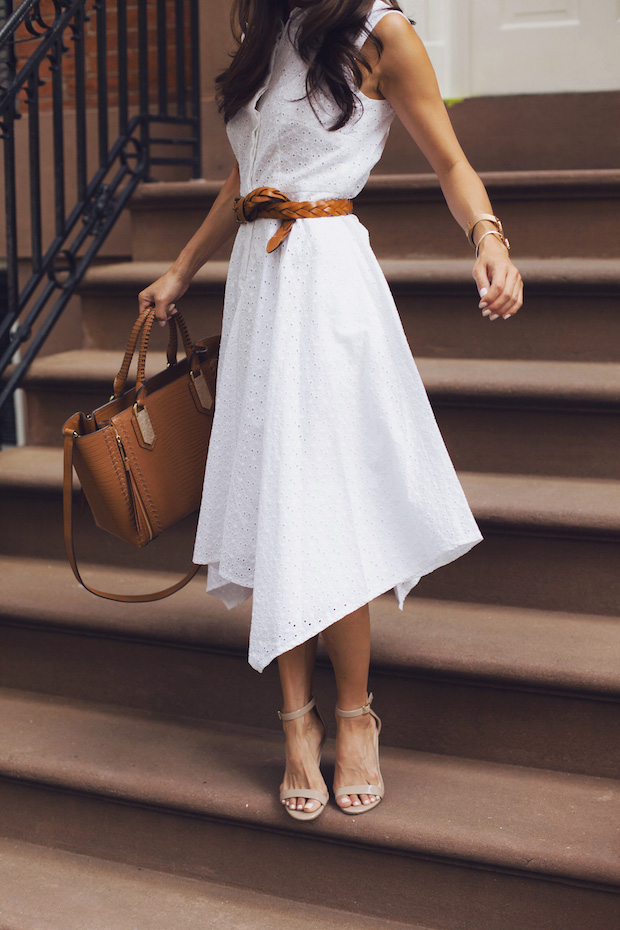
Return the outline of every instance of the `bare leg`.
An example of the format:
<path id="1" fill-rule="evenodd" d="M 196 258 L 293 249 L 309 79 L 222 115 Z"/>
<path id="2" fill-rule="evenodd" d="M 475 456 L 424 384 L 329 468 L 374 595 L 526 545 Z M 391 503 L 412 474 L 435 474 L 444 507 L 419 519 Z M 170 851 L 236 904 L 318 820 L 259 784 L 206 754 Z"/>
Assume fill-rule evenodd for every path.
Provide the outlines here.
<path id="1" fill-rule="evenodd" d="M 281 790 L 308 787 L 326 792 L 326 786 L 316 761 L 317 752 L 323 735 L 323 728 L 316 712 L 312 711 L 304 716 L 290 721 L 282 721 L 286 740 L 286 767 Z M 289 713 L 305 706 L 312 698 L 312 681 L 318 636 L 277 657 L 283 697 L 283 711 Z M 283 803 L 287 806 L 310 812 L 319 808 L 320 804 L 317 800 L 300 797 L 287 799 Z"/>
<path id="2" fill-rule="evenodd" d="M 332 625 L 322 633 L 323 638 L 335 671 L 339 707 L 343 710 L 352 710 L 365 704 L 367 699 L 368 677 L 370 657 L 370 628 L 369 607 L 365 605 Z M 376 758 L 373 732 L 376 726 L 374 719 L 368 715 L 351 718 L 337 717 L 336 761 L 334 779 L 334 786 L 357 784 L 378 784 L 379 774 L 376 770 Z M 375 800 L 376 795 L 346 795 L 338 800 L 341 807 L 360 806 Z"/>

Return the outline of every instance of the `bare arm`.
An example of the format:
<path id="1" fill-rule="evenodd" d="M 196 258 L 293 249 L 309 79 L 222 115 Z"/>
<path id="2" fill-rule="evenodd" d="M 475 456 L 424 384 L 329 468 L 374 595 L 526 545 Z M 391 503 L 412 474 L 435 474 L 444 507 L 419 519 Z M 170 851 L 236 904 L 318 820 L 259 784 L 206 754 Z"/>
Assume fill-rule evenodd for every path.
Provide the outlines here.
<path id="1" fill-rule="evenodd" d="M 138 294 L 140 312 L 149 307 L 155 307 L 156 316 L 162 326 L 177 312 L 175 303 L 187 290 L 193 277 L 202 266 L 235 232 L 236 226 L 233 210 L 234 199 L 239 195 L 240 185 L 238 165 L 235 165 L 201 226 L 183 249 L 168 271 Z"/>
<path id="2" fill-rule="evenodd" d="M 371 95 L 373 89 L 388 100 L 438 176 L 447 204 L 455 219 L 464 230 L 475 215 L 494 213 L 483 183 L 469 163 L 457 139 L 441 97 L 434 71 L 422 42 L 413 28 L 400 15 L 385 15 L 374 30 L 385 46 L 379 60 L 372 61 L 373 71 L 368 77 Z M 473 274 L 480 293 L 486 288 L 487 293 L 480 305 L 486 316 L 513 315 L 522 305 L 523 284 L 519 273 L 511 261 L 503 244 L 496 236 L 486 236 L 480 247 L 480 258 L 474 263 Z M 484 232 L 495 228 L 493 224 L 483 221 L 475 227 L 475 240 L 479 241 Z M 366 80 L 362 88 L 366 92 Z"/>

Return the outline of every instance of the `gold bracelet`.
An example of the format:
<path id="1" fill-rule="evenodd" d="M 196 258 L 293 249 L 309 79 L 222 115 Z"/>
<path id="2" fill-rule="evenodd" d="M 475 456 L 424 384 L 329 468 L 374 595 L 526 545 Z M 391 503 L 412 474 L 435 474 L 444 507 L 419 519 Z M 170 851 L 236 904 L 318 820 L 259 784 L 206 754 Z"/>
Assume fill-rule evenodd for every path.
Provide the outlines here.
<path id="1" fill-rule="evenodd" d="M 475 248 L 474 235 L 474 229 L 480 222 L 485 221 L 491 222 L 495 225 L 498 232 L 503 235 L 503 226 L 500 219 L 497 216 L 489 214 L 480 214 L 467 223 L 467 230 L 465 234 L 472 247 Z"/>
<path id="2" fill-rule="evenodd" d="M 507 249 L 508 253 L 510 253 L 511 246 L 509 241 L 503 233 L 497 230 L 487 230 L 480 238 L 475 247 L 475 253 L 476 259 L 478 259 L 480 246 L 484 238 L 488 236 L 496 236 Z"/>

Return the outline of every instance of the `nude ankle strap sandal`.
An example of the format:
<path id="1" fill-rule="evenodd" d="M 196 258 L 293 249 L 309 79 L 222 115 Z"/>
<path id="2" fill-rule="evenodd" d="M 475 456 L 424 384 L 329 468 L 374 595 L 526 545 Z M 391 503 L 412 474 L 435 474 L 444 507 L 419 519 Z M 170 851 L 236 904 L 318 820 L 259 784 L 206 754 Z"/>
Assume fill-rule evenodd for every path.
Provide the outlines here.
<path id="1" fill-rule="evenodd" d="M 356 806 L 342 807 L 338 805 L 340 810 L 344 813 L 352 815 L 360 814 L 370 811 L 379 804 L 384 795 L 384 784 L 379 765 L 379 736 L 381 729 L 381 720 L 371 708 L 371 704 L 373 700 L 373 695 L 371 692 L 367 697 L 367 703 L 361 707 L 348 711 L 342 710 L 336 705 L 336 715 L 345 718 L 369 715 L 375 719 L 376 723 L 374 734 L 374 740 L 376 756 L 376 767 L 379 775 L 378 784 L 368 784 L 346 785 L 334 790 L 336 800 L 348 795 L 374 795 L 378 798 L 373 802 Z"/>
<path id="2" fill-rule="evenodd" d="M 290 816 L 298 820 L 309 821 L 317 818 L 325 808 L 328 801 L 328 793 L 319 790 L 308 788 L 298 788 L 281 790 L 279 796 L 282 802 L 291 798 L 303 798 L 320 801 L 320 807 L 313 811 L 308 811 L 293 809 L 285 805 L 285 809 Z M 317 764 L 320 766 L 323 745 L 326 737 L 326 726 L 316 704 L 316 700 L 313 696 L 310 702 L 300 709 L 287 713 L 278 710 L 279 719 L 285 722 L 302 717 L 314 708 L 323 727 L 323 736 L 318 749 Z"/>

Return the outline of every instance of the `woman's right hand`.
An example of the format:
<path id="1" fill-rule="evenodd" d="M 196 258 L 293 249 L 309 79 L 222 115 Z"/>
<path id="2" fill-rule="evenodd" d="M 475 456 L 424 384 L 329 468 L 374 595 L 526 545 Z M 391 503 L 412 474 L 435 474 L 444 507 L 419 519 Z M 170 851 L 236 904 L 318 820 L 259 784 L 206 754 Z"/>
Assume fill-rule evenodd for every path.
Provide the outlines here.
<path id="1" fill-rule="evenodd" d="M 139 306 L 139 313 L 146 309 L 155 308 L 155 316 L 160 326 L 164 326 L 177 312 L 176 302 L 188 289 L 190 282 L 171 268 L 167 272 L 138 294 Z"/>

